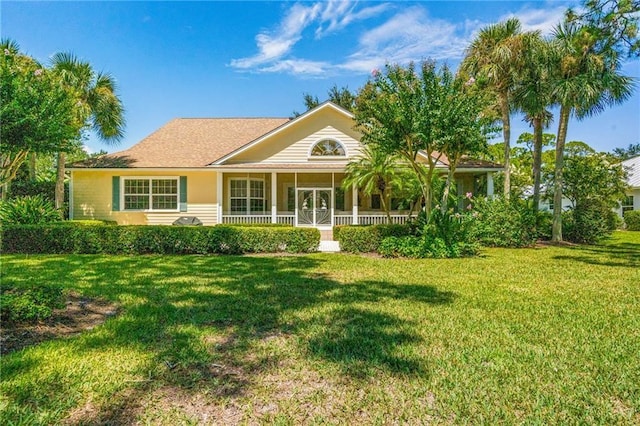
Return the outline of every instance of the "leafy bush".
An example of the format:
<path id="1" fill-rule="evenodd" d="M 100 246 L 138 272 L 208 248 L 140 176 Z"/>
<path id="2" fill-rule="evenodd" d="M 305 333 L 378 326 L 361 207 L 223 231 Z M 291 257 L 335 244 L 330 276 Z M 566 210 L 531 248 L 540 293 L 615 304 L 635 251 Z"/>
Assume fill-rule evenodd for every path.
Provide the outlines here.
<path id="1" fill-rule="evenodd" d="M 475 255 L 479 250 L 479 244 L 472 239 L 471 232 L 475 221 L 473 215 L 468 213 L 462 214 L 451 211 L 443 212 L 438 209 L 434 209 L 428 221 L 424 214 L 420 214 L 416 222 L 416 229 L 418 236 L 400 237 L 388 237 L 383 240 L 379 248 L 379 253 L 386 257 L 435 258 L 451 258 Z"/>
<path id="2" fill-rule="evenodd" d="M 320 238 L 320 232 L 314 228 L 272 227 L 240 227 L 221 225 L 211 227 L 203 226 L 194 227 L 184 226 L 149 226 L 145 225 L 123 226 L 114 226 L 102 224 L 90 225 L 79 225 L 73 222 L 63 222 L 49 225 L 14 225 L 3 227 L 2 232 L 1 251 L 5 253 L 69 253 L 142 254 L 231 254 L 269 252 L 311 252 L 317 249 Z"/>
<path id="3" fill-rule="evenodd" d="M 607 204 L 594 202 L 588 205 L 579 205 L 573 209 L 563 213 L 562 227 L 563 239 L 575 243 L 594 244 L 610 236 L 615 229 L 619 226 L 620 220 L 618 215 Z"/>
<path id="4" fill-rule="evenodd" d="M 384 225 L 347 225 L 334 227 L 333 238 L 340 243 L 341 250 L 348 252 L 355 253 L 377 252 L 380 245 L 384 238 L 389 237 L 400 237 L 412 235 L 412 228 L 408 225 L 386 224 Z"/>
<path id="5" fill-rule="evenodd" d="M 0 289 L 0 317 L 3 321 L 18 322 L 31 322 L 40 321 L 49 318 L 52 314 L 54 309 L 60 309 L 65 307 L 65 296 L 62 286 L 47 284 L 23 286 L 17 286 L 10 284 L 4 283 Z"/>
<path id="6" fill-rule="evenodd" d="M 626 225 L 626 229 L 632 231 L 640 231 L 640 210 L 635 210 L 633 211 L 628 211 L 624 213 L 624 220 Z"/>
<path id="7" fill-rule="evenodd" d="M 525 202 L 516 198 L 508 200 L 497 198 L 489 200 L 477 198 L 473 200 L 473 208 L 477 215 L 477 223 L 471 235 L 484 246 L 503 247 L 522 247 L 534 245 L 538 234 L 536 216 Z"/>
<path id="8" fill-rule="evenodd" d="M 16 198 L 0 202 L 0 224 L 4 225 L 11 224 L 36 224 L 49 223 L 61 220 L 61 215 L 59 211 L 55 209 L 53 204 L 40 195 L 35 195 Z"/>
<path id="9" fill-rule="evenodd" d="M 8 198 L 10 199 L 28 196 L 34 196 L 39 195 L 48 201 L 55 202 L 55 191 L 56 181 L 43 181 L 21 180 L 15 180 L 10 183 Z M 68 199 L 68 183 L 65 183 L 65 199 Z"/>

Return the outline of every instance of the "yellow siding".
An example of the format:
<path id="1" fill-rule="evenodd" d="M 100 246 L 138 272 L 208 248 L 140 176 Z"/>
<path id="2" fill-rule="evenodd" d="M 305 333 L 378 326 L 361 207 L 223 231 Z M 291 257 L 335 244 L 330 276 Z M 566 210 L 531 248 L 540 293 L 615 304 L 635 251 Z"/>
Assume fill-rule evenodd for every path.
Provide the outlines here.
<path id="1" fill-rule="evenodd" d="M 111 220 L 123 225 L 128 224 L 160 224 L 169 225 L 178 218 L 182 216 L 196 216 L 206 225 L 213 225 L 217 223 L 216 172 L 196 172 L 174 171 L 149 172 L 140 170 L 136 171 L 121 171 L 77 170 L 72 172 L 73 188 L 73 218 L 78 220 L 89 219 Z M 187 176 L 187 212 L 136 212 L 112 211 L 112 176 L 173 176 Z"/>
<path id="2" fill-rule="evenodd" d="M 359 134 L 353 129 L 354 123 L 352 119 L 332 110 L 324 110 L 299 122 L 232 158 L 227 164 L 252 162 L 275 163 L 322 163 L 322 159 L 309 159 L 309 153 L 312 146 L 320 140 L 326 138 L 338 140 L 345 147 L 348 156 L 352 157 L 357 155 L 360 151 Z"/>

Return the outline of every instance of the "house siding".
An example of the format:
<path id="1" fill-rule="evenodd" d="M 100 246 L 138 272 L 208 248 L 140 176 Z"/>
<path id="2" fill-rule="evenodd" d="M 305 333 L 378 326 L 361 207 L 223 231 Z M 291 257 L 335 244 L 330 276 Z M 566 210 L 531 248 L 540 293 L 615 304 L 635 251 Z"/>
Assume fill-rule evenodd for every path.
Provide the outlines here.
<path id="1" fill-rule="evenodd" d="M 306 119 L 298 125 L 294 125 L 237 155 L 230 159 L 226 164 L 241 163 L 269 163 L 273 164 L 290 163 L 306 163 L 310 162 L 321 163 L 322 159 L 309 159 L 309 153 L 312 146 L 321 139 L 334 139 L 342 143 L 350 157 L 356 156 L 360 151 L 359 135 L 353 128 L 353 120 L 335 111 L 326 110 Z"/>
<path id="2" fill-rule="evenodd" d="M 178 218 L 182 216 L 196 216 L 206 225 L 213 225 L 217 223 L 216 178 L 216 172 L 188 172 L 168 169 L 164 171 L 158 171 L 150 172 L 142 170 L 133 171 L 127 170 L 120 171 L 78 170 L 73 170 L 73 219 L 79 220 L 88 219 L 110 220 L 122 225 L 144 224 L 155 225 L 170 225 Z M 165 212 L 146 212 L 112 211 L 112 179 L 116 176 L 122 177 L 187 176 L 187 211 Z"/>

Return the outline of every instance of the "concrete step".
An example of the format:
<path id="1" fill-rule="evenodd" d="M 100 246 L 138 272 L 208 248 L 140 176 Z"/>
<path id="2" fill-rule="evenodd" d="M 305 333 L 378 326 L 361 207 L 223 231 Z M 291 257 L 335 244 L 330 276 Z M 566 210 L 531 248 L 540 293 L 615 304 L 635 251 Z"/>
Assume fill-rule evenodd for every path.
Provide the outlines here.
<path id="1" fill-rule="evenodd" d="M 340 248 L 339 243 L 338 241 L 320 241 L 319 248 L 318 246 L 318 251 L 323 252 L 340 252 Z"/>

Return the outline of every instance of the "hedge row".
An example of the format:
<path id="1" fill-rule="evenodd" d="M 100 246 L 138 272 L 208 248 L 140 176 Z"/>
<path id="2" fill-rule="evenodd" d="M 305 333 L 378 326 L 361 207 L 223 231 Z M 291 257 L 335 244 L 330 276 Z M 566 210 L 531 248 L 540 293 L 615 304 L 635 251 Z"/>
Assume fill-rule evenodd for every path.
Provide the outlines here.
<path id="1" fill-rule="evenodd" d="M 0 252 L 4 253 L 89 254 L 230 254 L 286 252 L 299 253 L 316 251 L 319 244 L 320 232 L 314 228 L 272 227 L 241 227 L 222 225 L 192 227 L 188 226 L 136 225 L 130 226 L 90 225 L 56 224 L 54 225 L 17 225 L 5 226 L 1 231 Z"/>
<path id="2" fill-rule="evenodd" d="M 626 211 L 624 214 L 624 221 L 626 225 L 626 229 L 632 231 L 640 231 L 640 210 L 634 210 L 632 211 Z"/>
<path id="3" fill-rule="evenodd" d="M 377 252 L 384 238 L 389 237 L 401 237 L 408 236 L 413 234 L 411 226 L 407 225 L 386 224 L 384 225 L 347 225 L 335 226 L 333 229 L 333 238 L 339 242 L 342 251 L 354 253 L 358 253 Z"/>

